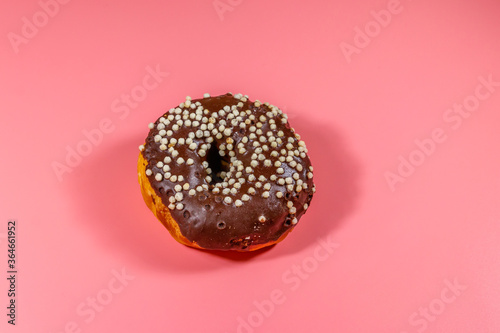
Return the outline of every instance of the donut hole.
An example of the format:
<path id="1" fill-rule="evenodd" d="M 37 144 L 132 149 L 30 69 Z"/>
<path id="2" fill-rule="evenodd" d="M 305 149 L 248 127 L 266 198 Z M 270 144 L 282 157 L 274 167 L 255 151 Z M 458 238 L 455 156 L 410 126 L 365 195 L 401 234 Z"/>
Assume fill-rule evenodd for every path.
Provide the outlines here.
<path id="1" fill-rule="evenodd" d="M 208 151 L 206 156 L 207 156 L 208 167 L 212 170 L 212 179 L 209 185 L 214 185 L 220 183 L 224 181 L 224 179 L 221 175 L 225 175 L 229 170 L 229 164 L 224 158 L 220 156 L 219 151 L 216 145 L 212 145 Z"/>
<path id="2" fill-rule="evenodd" d="M 226 223 L 223 221 L 221 221 L 217 223 L 217 227 L 220 231 L 221 230 L 226 228 Z"/>

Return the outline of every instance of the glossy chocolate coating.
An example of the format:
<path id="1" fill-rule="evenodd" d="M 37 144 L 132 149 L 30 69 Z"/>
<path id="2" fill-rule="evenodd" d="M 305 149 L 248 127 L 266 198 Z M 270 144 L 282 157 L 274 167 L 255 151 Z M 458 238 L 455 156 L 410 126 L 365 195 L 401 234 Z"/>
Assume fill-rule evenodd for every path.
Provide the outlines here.
<path id="1" fill-rule="evenodd" d="M 150 184 L 165 206 L 171 204 L 170 198 L 176 194 L 175 186 L 189 183 L 189 189 L 194 189 L 204 184 L 209 188 L 190 196 L 188 190 L 182 189 L 182 200 L 173 203 L 182 203 L 183 209 L 170 209 L 170 213 L 177 223 L 183 235 L 191 242 L 195 242 L 203 248 L 225 250 L 235 249 L 246 250 L 250 245 L 263 244 L 276 240 L 287 230 L 294 227 L 311 201 L 314 191 L 310 160 L 306 153 L 304 157 L 296 156 L 299 146 L 299 142 L 284 115 L 275 107 L 240 99 L 230 94 L 220 96 L 204 98 L 190 101 L 196 108 L 185 107 L 184 103 L 177 108 L 194 114 L 200 103 L 205 112 L 202 117 L 211 118 L 211 114 L 240 103 L 244 104 L 223 113 L 223 117 L 209 119 L 218 129 L 221 118 L 226 121 L 225 128 L 232 129 L 229 136 L 224 135 L 219 139 L 210 131 L 213 141 L 205 156 L 199 156 L 200 145 L 207 144 L 207 136 L 195 137 L 191 140 L 199 147 L 193 151 L 186 143 L 172 145 L 178 153 L 174 158 L 168 150 L 159 149 L 161 142 L 155 142 L 155 138 L 160 132 L 158 125 L 170 115 L 178 116 L 173 108 L 156 121 L 147 138 L 142 153 L 152 173 L 148 177 Z M 251 169 L 256 178 L 250 181 L 244 168 L 240 176 L 236 178 L 237 170 L 228 172 L 224 180 L 216 177 L 216 173 L 222 170 L 229 171 L 232 164 L 227 147 L 225 157 L 219 155 L 220 144 L 227 146 L 228 137 L 232 138 L 235 155 L 234 159 L 240 160 L 245 168 L 251 165 L 252 160 L 257 160 L 259 164 Z M 186 126 L 185 120 L 171 136 L 163 135 L 166 139 L 177 138 L 188 139 L 188 133 L 198 131 L 204 121 L 199 121 L 199 126 Z M 242 178 L 246 179 L 235 193 L 222 194 L 223 188 L 219 186 L 219 193 L 212 193 L 216 183 L 230 182 L 231 177 L 236 182 Z M 172 156 L 169 173 L 173 175 L 182 175 L 185 180 L 173 182 L 163 176 L 160 182 L 154 176 L 159 173 L 163 175 L 166 173 L 158 162 L 163 162 L 166 156 Z M 238 147 L 244 136 L 248 138 L 251 132 L 250 127 L 259 125 L 261 115 L 267 118 L 261 125 L 262 134 L 244 143 L 244 152 L 240 153 Z M 275 164 L 279 156 L 289 156 L 289 151 L 295 152 L 292 165 L 300 164 L 303 168 L 290 166 L 288 162 L 281 162 L 284 173 L 278 174 Z M 259 141 L 261 136 L 278 138 L 278 131 L 283 131 L 282 143 L 273 148 L 268 141 L 260 141 L 258 147 L 254 146 L 254 141 Z M 241 116 L 247 109 L 256 117 L 243 128 L 240 126 L 250 115 Z M 169 130 L 183 118 L 178 117 L 165 126 L 164 130 Z M 185 162 L 190 158 L 195 161 L 192 165 L 176 162 L 180 156 Z M 264 165 L 264 160 L 254 159 L 261 154 L 273 163 Z M 269 196 L 263 197 L 265 183 L 270 183 Z M 302 181 L 306 188 L 297 192 L 297 179 Z M 255 187 L 261 175 L 266 178 L 261 187 Z M 256 149 L 265 145 L 269 148 L 255 155 Z M 289 201 L 293 202 L 296 212 L 290 213 Z M 289 181 L 283 185 L 277 184 L 280 177 Z M 207 161 L 212 172 L 208 174 L 207 168 L 201 163 Z M 276 128 L 272 129 L 269 119 L 274 119 Z M 243 193 L 251 198 L 247 201 L 242 201 Z M 278 157 L 270 155 L 272 151 L 278 151 Z M 248 193 L 250 187 L 255 189 L 254 195 Z M 276 191 L 282 192 L 283 196 L 278 199 Z M 230 204 L 225 201 L 226 197 L 232 198 Z M 213 178 L 210 182 L 206 179 L 207 175 Z M 289 182 L 294 173 L 299 174 Z M 233 113 L 232 119 L 228 118 L 229 113 Z M 272 109 L 279 112 L 272 115 Z M 287 138 L 293 138 L 293 142 L 289 142 Z M 229 189 L 234 187 L 226 184 Z M 240 199 L 239 206 L 235 204 Z M 282 149 L 287 150 L 284 155 Z M 269 179 L 277 177 L 274 181 Z"/>

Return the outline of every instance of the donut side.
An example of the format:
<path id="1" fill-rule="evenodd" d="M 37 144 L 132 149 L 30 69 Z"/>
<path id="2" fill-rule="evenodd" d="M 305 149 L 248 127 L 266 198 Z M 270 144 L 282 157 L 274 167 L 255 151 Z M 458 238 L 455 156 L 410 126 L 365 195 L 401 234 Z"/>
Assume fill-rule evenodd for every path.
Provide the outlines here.
<path id="1" fill-rule="evenodd" d="M 172 216 L 168 207 L 163 204 L 163 200 L 156 193 L 152 187 L 146 174 L 146 170 L 148 163 L 144 158 L 142 154 L 139 154 L 137 169 L 138 173 L 138 177 L 142 195 L 145 202 L 148 207 L 154 214 L 157 218 L 167 229 L 170 233 L 179 243 L 197 248 L 201 248 L 194 241 L 192 242 L 182 235 L 178 224 Z"/>

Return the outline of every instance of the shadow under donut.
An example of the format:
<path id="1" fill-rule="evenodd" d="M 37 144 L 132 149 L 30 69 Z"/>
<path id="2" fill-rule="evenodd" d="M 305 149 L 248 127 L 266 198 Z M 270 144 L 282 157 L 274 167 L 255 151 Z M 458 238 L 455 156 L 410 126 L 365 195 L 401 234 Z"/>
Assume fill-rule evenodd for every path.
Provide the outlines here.
<path id="1" fill-rule="evenodd" d="M 200 250 L 181 245 L 174 240 L 163 226 L 146 207 L 138 184 L 136 166 L 139 152 L 138 147 L 143 141 L 146 134 L 134 137 L 113 146 L 99 147 L 78 166 L 72 174 L 67 175 L 65 186 L 74 200 L 75 210 L 85 217 L 83 225 L 96 241 L 96 245 L 123 258 L 159 271 L 169 271 L 192 272 L 226 267 L 226 262 L 246 262 L 256 258 L 271 259 L 299 251 L 309 246 L 338 227 L 348 214 L 352 213 L 358 193 L 357 182 L 359 171 L 358 167 L 336 131 L 327 125 L 313 123 L 297 115 L 290 120 L 291 124 L 306 142 L 314 169 L 314 179 L 317 189 L 309 209 L 289 236 L 278 245 L 251 252 L 217 251 Z"/>

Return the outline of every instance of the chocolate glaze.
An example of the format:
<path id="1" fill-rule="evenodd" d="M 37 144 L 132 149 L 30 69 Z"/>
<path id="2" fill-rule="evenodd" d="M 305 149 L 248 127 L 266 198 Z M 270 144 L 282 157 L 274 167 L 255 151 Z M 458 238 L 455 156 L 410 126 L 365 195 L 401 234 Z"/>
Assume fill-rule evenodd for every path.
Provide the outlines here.
<path id="1" fill-rule="evenodd" d="M 300 173 L 286 162 L 282 162 L 283 174 L 277 174 L 274 163 L 278 158 L 270 155 L 272 150 L 286 149 L 289 137 L 294 139 L 292 144 L 295 151 L 299 146 L 294 131 L 287 122 L 282 124 L 282 119 L 287 119 L 281 112 L 269 118 L 272 106 L 241 100 L 228 93 L 221 96 L 192 100 L 191 104 L 201 103 L 202 108 L 209 110 L 209 114 L 203 114 L 208 118 L 215 112 L 242 102 L 244 106 L 237 107 L 238 111 L 250 110 L 256 118 L 245 128 L 231 125 L 231 121 L 223 116 L 227 123 L 226 128 L 230 128 L 236 158 L 242 161 L 244 167 L 250 166 L 255 149 L 253 142 L 260 138 L 250 139 L 243 147 L 247 150 L 241 155 L 236 147 L 243 137 L 251 134 L 249 127 L 254 126 L 262 115 L 267 117 L 261 128 L 264 135 L 271 130 L 276 138 L 279 130 L 284 132 L 283 142 L 273 149 L 268 142 L 261 143 L 260 147 L 266 143 L 270 149 L 262 152 L 274 165 L 266 167 L 261 160 L 252 173 L 258 178 L 253 181 L 248 181 L 248 174 L 242 170 L 245 181 L 234 195 L 230 193 L 225 195 L 220 192 L 216 194 L 212 192 L 215 183 L 221 181 L 214 174 L 222 168 L 228 170 L 231 165 L 230 158 L 227 154 L 222 158 L 219 154 L 220 144 L 226 144 L 227 136 L 218 139 L 210 133 L 213 140 L 206 156 L 199 156 L 198 151 L 189 149 L 187 144 L 175 144 L 174 148 L 178 151 L 179 155 L 172 159 L 169 172 L 174 175 L 183 175 L 183 182 L 174 182 L 164 178 L 160 182 L 154 178 L 157 173 L 166 173 L 156 164 L 172 154 L 167 150 L 159 150 L 160 142 L 155 142 L 154 137 L 159 134 L 158 126 L 162 117 L 166 118 L 170 115 L 176 115 L 175 108 L 166 113 L 156 121 L 147 138 L 142 153 L 148 164 L 147 168 L 153 172 L 148 178 L 154 190 L 166 207 L 170 204 L 169 198 L 175 195 L 174 185 L 184 185 L 187 181 L 192 189 L 204 184 L 210 189 L 198 192 L 193 196 L 188 194 L 188 190 L 182 190 L 183 198 L 180 202 L 184 205 L 182 210 L 170 209 L 171 214 L 177 223 L 183 235 L 191 242 L 195 242 L 203 248 L 225 250 L 235 249 L 244 250 L 251 245 L 263 244 L 276 240 L 285 232 L 296 225 L 292 224 L 293 218 L 299 219 L 305 211 L 304 204 L 310 204 L 314 191 L 313 179 L 307 176 L 311 163 L 309 157 L 293 156 L 293 160 L 302 165 L 303 169 Z M 294 191 L 287 191 L 287 187 L 269 179 L 274 173 L 278 178 L 292 177 L 293 173 L 298 173 L 301 180 L 307 184 L 307 188 L 299 192 L 295 190 L 296 179 L 293 180 Z M 172 136 L 164 138 L 188 138 L 188 133 L 198 131 L 192 126 L 188 127 L 183 124 Z M 255 188 L 259 175 L 265 176 L 267 180 L 261 184 L 270 183 L 269 197 L 263 198 L 264 187 Z M 201 163 L 208 160 L 213 180 L 209 183 L 206 179 L 207 171 Z M 185 161 L 189 158 L 194 159 L 194 165 L 176 164 L 177 157 L 182 157 Z M 251 197 L 238 208 L 235 204 L 235 200 L 241 200 L 242 194 L 247 194 Z M 192 139 L 199 146 L 206 142 L 206 137 Z M 295 215 L 289 212 L 288 201 L 292 201 L 296 211 Z M 187 107 L 183 103 L 178 108 L 195 113 L 196 109 Z M 277 128 L 272 130 L 270 126 L 269 119 L 274 119 Z M 248 194 L 248 187 L 253 187 L 257 192 L 253 195 Z M 225 181 L 235 177 L 236 172 L 231 172 L 226 177 Z M 165 130 L 171 129 L 178 119 L 165 126 Z M 223 199 L 228 196 L 233 199 L 229 205 Z M 284 194 L 281 199 L 276 196 L 278 190 Z M 265 216 L 266 222 L 258 221 L 261 216 Z M 249 115 L 245 115 L 241 121 L 245 121 Z"/>

